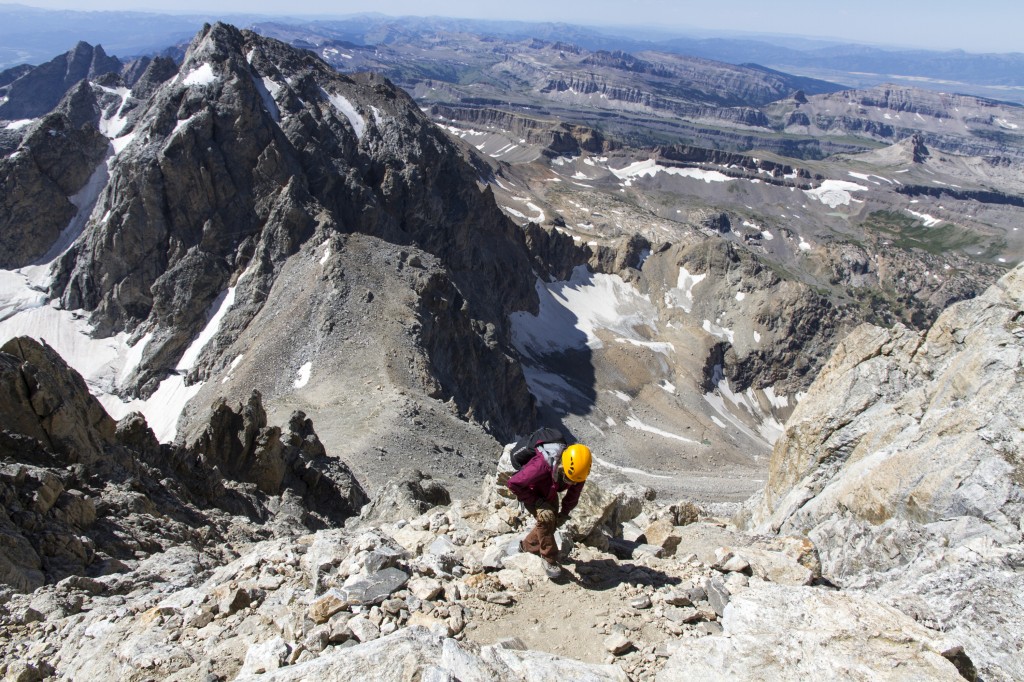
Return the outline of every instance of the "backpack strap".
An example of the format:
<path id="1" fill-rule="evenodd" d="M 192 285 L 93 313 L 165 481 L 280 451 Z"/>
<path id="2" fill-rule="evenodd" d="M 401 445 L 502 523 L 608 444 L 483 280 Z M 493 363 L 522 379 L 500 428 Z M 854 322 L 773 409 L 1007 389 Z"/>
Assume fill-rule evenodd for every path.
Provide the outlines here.
<path id="1" fill-rule="evenodd" d="M 558 470 L 561 466 L 561 455 L 567 446 L 563 443 L 559 442 L 548 442 L 537 446 L 536 451 L 543 456 L 546 462 L 551 469 L 553 481 L 557 480 L 557 474 Z"/>

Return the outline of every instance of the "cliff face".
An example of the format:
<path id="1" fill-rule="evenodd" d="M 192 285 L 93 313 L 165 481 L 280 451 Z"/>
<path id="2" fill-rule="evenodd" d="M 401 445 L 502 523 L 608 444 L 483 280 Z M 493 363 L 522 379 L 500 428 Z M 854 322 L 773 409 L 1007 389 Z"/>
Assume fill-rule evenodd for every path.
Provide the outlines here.
<path id="1" fill-rule="evenodd" d="M 955 304 L 941 314 L 929 332 L 917 334 L 898 325 L 890 330 L 863 325 L 842 341 L 787 424 L 786 434 L 776 444 L 763 497 L 753 506 L 747 523 L 761 532 L 807 533 L 820 549 L 824 574 L 836 583 L 875 591 L 923 622 L 958 634 L 993 679 L 1018 678 L 1024 673 L 1020 659 L 1006 655 L 1006 642 L 1022 643 L 1024 634 L 1013 615 L 1024 603 L 1019 571 L 1024 561 L 1022 538 L 1024 507 L 1024 434 L 1020 427 L 1020 405 L 1024 404 L 1024 267 L 1018 266 L 978 298 Z M 1000 644 L 989 636 L 998 631 Z"/>

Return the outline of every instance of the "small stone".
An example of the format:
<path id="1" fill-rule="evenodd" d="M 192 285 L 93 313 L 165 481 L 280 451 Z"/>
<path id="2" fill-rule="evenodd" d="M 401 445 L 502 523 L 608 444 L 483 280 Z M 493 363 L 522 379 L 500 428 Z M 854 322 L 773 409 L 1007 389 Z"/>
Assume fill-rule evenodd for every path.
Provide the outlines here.
<path id="1" fill-rule="evenodd" d="M 690 607 L 670 607 L 666 607 L 664 615 L 667 619 L 675 623 L 680 624 L 692 623 L 701 620 L 701 614 L 696 608 Z"/>
<path id="2" fill-rule="evenodd" d="M 421 600 L 428 601 L 432 601 L 440 595 L 443 589 L 441 584 L 438 580 L 431 578 L 420 578 L 411 579 L 408 584 L 407 588 L 411 594 Z"/>
<path id="3" fill-rule="evenodd" d="M 719 622 L 702 622 L 697 627 L 698 631 L 708 635 L 721 635 L 723 632 L 723 628 Z"/>
<path id="4" fill-rule="evenodd" d="M 381 603 L 381 608 L 384 612 L 392 615 L 396 615 L 406 608 L 406 603 L 404 599 L 388 599 Z"/>
<path id="5" fill-rule="evenodd" d="M 370 605 L 381 602 L 406 585 L 410 575 L 401 570 L 393 567 L 387 568 L 367 576 L 354 576 L 347 580 L 340 590 L 348 604 Z"/>
<path id="6" fill-rule="evenodd" d="M 673 606 L 692 606 L 693 603 L 688 594 L 672 591 L 664 595 L 663 600 L 666 604 Z"/>
<path id="7" fill-rule="evenodd" d="M 451 630 L 447 621 L 424 613 L 420 612 L 411 615 L 407 625 L 410 626 L 423 626 L 443 636 L 449 637 L 454 634 Z"/>
<path id="8" fill-rule="evenodd" d="M 686 596 L 690 599 L 691 604 L 695 604 L 700 601 L 707 601 L 707 591 L 701 586 L 696 586 L 686 590 Z M 676 604 L 680 606 L 684 604 Z"/>
<path id="9" fill-rule="evenodd" d="M 354 638 L 354 634 L 348 626 L 349 617 L 347 613 L 341 613 L 331 618 L 328 624 L 329 630 L 328 641 L 332 644 L 338 644 Z"/>
<path id="10" fill-rule="evenodd" d="M 250 605 L 252 600 L 249 591 L 241 588 L 232 589 L 225 587 L 216 589 L 215 593 L 219 593 L 218 606 L 219 612 L 221 616 L 228 616 Z"/>
<path id="11" fill-rule="evenodd" d="M 329 625 L 324 625 L 314 629 L 303 641 L 303 646 L 307 649 L 315 653 L 320 653 L 329 645 L 331 630 Z"/>
<path id="12" fill-rule="evenodd" d="M 712 578 L 705 582 L 705 587 L 708 597 L 708 602 L 716 614 L 720 617 L 724 614 L 725 607 L 729 601 L 730 595 L 724 584 L 716 578 Z"/>
<path id="13" fill-rule="evenodd" d="M 344 609 L 347 603 L 345 597 L 336 590 L 332 589 L 314 601 L 310 606 L 307 613 L 309 617 L 313 622 L 318 624 L 326 622 L 335 614 Z"/>
<path id="14" fill-rule="evenodd" d="M 616 656 L 623 654 L 628 651 L 633 647 L 633 643 L 621 632 L 614 632 L 604 640 L 604 648 Z"/>
<path id="15" fill-rule="evenodd" d="M 499 592 L 486 595 L 485 600 L 490 603 L 506 606 L 511 605 L 514 601 L 511 595 L 506 592 Z"/>
<path id="16" fill-rule="evenodd" d="M 651 556 L 659 558 L 665 555 L 666 551 L 663 547 L 657 545 L 647 544 L 640 544 L 632 549 L 632 558 L 637 559 L 644 556 Z"/>
<path id="17" fill-rule="evenodd" d="M 348 621 L 347 625 L 354 635 L 361 643 L 377 639 L 381 634 L 379 628 L 375 625 L 366 617 L 360 615 L 354 617 Z"/>
<path id="18" fill-rule="evenodd" d="M 726 579 L 725 583 L 727 588 L 731 594 L 736 592 L 738 590 L 747 587 L 749 583 L 748 577 L 743 573 L 730 573 Z"/>
<path id="19" fill-rule="evenodd" d="M 280 636 L 265 642 L 251 646 L 247 652 L 239 675 L 245 675 L 260 674 L 279 669 L 287 664 L 291 650 L 287 643 Z"/>
<path id="20" fill-rule="evenodd" d="M 652 604 L 651 599 L 645 595 L 641 595 L 630 600 L 630 606 L 638 610 L 647 609 L 651 608 Z"/>

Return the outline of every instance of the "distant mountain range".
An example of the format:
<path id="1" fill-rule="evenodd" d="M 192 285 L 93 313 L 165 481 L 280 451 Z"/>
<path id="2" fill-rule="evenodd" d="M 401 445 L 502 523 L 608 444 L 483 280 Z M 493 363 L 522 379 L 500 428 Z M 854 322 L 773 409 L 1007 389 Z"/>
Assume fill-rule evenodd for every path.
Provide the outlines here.
<path id="1" fill-rule="evenodd" d="M 507 40 L 538 39 L 571 43 L 590 50 L 659 51 L 738 64 L 755 64 L 799 75 L 833 81 L 849 87 L 863 87 L 892 82 L 1024 103 L 1024 53 L 976 54 L 957 51 L 900 50 L 781 37 L 735 38 L 655 35 L 652 39 L 637 38 L 636 31 L 606 29 L 565 24 L 404 17 L 399 20 L 374 13 L 336 18 L 274 17 L 272 21 L 331 39 L 361 45 L 395 45 L 410 34 L 428 30 L 496 36 Z M 26 63 L 39 64 L 82 40 L 102 45 L 108 53 L 129 57 L 154 54 L 185 42 L 203 23 L 227 19 L 239 25 L 253 25 L 271 18 L 252 14 L 164 14 L 137 12 L 94 12 L 45 10 L 14 4 L 0 4 L 0 70 Z"/>

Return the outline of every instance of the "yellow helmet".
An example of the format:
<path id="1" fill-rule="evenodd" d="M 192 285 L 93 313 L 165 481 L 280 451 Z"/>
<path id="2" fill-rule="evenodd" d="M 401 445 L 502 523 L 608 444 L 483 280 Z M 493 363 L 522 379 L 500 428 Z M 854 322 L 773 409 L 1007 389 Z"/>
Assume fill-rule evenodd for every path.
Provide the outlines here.
<path id="1" fill-rule="evenodd" d="M 585 481 L 591 468 L 592 460 L 591 450 L 585 445 L 577 443 L 569 446 L 562 452 L 562 467 L 566 477 L 571 481 L 575 483 L 581 483 Z"/>

